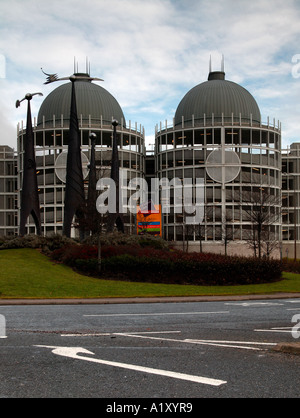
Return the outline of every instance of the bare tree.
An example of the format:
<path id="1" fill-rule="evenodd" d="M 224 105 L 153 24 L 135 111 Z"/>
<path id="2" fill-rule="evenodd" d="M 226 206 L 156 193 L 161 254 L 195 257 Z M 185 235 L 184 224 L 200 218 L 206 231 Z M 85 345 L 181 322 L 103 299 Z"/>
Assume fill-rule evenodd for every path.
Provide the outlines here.
<path id="1" fill-rule="evenodd" d="M 271 252 L 276 246 L 278 243 L 278 239 L 274 233 L 275 225 L 280 219 L 281 196 L 269 193 L 269 187 L 253 187 L 249 190 L 240 192 L 239 199 L 247 219 L 251 223 L 252 228 L 247 239 L 254 252 L 254 255 L 261 258 L 263 254 L 263 250 L 265 250 L 266 255 L 269 256 Z"/>
<path id="2" fill-rule="evenodd" d="M 196 237 L 198 234 L 199 240 L 200 248 L 200 253 L 204 252 L 203 251 L 203 242 L 205 239 L 205 233 L 206 235 L 208 229 L 207 224 L 208 219 L 212 217 L 214 208 L 213 206 L 208 206 L 206 203 L 203 209 L 204 211 L 202 221 L 196 226 L 195 224 L 195 231 Z"/>

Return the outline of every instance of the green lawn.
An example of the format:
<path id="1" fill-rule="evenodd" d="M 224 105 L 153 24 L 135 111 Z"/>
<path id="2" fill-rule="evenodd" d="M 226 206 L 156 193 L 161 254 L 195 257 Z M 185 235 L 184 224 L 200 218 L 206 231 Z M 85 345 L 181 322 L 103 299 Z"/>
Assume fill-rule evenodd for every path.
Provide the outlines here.
<path id="1" fill-rule="evenodd" d="M 185 296 L 208 295 L 229 295 L 262 294 L 284 292 L 300 292 L 300 274 L 284 273 L 282 281 L 271 284 L 236 286 L 200 286 L 170 285 L 143 283 L 135 283 L 91 278 L 76 273 L 69 267 L 51 262 L 47 257 L 32 249 L 18 249 L 14 250 L 0 250 L 0 298 L 94 298 L 117 297 L 140 297 L 163 296 Z"/>

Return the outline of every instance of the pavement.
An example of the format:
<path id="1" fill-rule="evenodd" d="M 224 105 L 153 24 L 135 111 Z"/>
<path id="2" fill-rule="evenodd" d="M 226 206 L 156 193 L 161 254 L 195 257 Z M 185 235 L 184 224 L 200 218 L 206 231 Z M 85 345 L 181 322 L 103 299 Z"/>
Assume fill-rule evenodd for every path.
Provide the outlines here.
<path id="1" fill-rule="evenodd" d="M 300 293 L 277 293 L 273 294 L 253 295 L 243 295 L 199 296 L 177 297 L 147 297 L 125 298 L 93 298 L 83 299 L 79 298 L 41 299 L 32 299 L 28 298 L 18 299 L 0 299 L 0 306 L 35 305 L 67 305 L 90 304 L 121 304 L 154 303 L 170 303 L 193 302 L 229 301 L 261 300 L 283 299 L 300 298 Z M 300 342 L 285 343 L 278 343 L 273 349 L 273 351 L 294 355 L 300 355 Z"/>

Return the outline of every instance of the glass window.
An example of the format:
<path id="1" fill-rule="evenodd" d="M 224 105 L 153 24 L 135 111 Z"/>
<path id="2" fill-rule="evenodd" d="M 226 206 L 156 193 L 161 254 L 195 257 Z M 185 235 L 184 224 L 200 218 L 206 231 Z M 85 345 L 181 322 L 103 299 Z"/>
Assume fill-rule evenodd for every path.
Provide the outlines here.
<path id="1" fill-rule="evenodd" d="M 194 161 L 195 165 L 199 165 L 204 164 L 205 160 L 204 162 L 204 151 L 202 150 L 195 150 L 194 153 Z"/>
<path id="2" fill-rule="evenodd" d="M 252 130 L 252 144 L 260 144 L 260 131 L 258 130 Z"/>
<path id="3" fill-rule="evenodd" d="M 208 144 L 212 144 L 213 142 L 213 133 L 211 129 L 206 129 L 205 132 L 205 141 L 206 139 L 205 143 Z"/>
<path id="4" fill-rule="evenodd" d="M 204 143 L 204 131 L 202 130 L 195 130 L 194 133 L 194 142 L 195 144 L 199 144 L 203 145 Z"/>
<path id="5" fill-rule="evenodd" d="M 214 129 L 214 134 L 213 143 L 216 144 L 221 144 L 221 129 Z"/>
<path id="6" fill-rule="evenodd" d="M 103 146 L 112 147 L 112 133 L 108 132 L 104 132 L 103 135 L 102 140 L 102 144 Z"/>

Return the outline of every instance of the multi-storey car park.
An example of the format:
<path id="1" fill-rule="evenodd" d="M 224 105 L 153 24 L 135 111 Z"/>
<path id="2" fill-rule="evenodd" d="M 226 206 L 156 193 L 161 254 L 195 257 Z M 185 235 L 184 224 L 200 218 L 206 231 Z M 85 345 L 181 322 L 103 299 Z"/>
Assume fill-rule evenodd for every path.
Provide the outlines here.
<path id="1" fill-rule="evenodd" d="M 75 86 L 79 126 L 81 138 L 81 150 L 86 193 L 88 185 L 89 162 L 91 150 L 91 141 L 89 137 L 92 132 L 97 135 L 95 152 L 96 166 L 98 179 L 109 174 L 111 163 L 113 126 L 112 120 L 118 120 L 117 132 L 120 166 L 125 183 L 121 186 L 126 188 L 130 180 L 137 177 L 144 177 L 145 154 L 144 129 L 136 124 L 127 126 L 123 112 L 116 99 L 106 90 L 100 86 L 89 81 L 76 81 Z M 47 96 L 40 107 L 36 124 L 34 128 L 34 135 L 41 215 L 43 234 L 62 233 L 63 227 L 63 213 L 68 143 L 71 95 L 71 83 L 67 83 L 58 87 Z M 19 127 L 18 134 L 19 176 L 22 177 L 23 171 L 24 140 L 26 129 Z M 124 219 L 126 232 L 134 233 L 134 222 L 133 215 L 129 210 Z M 35 233 L 34 221 L 30 219 L 27 228 L 29 233 Z M 73 237 L 76 231 L 73 227 Z"/>
<path id="2" fill-rule="evenodd" d="M 269 213 L 268 229 L 270 239 L 279 242 L 281 235 L 280 209 L 281 205 L 281 133 L 280 124 L 262 123 L 259 107 L 251 94 L 238 84 L 225 80 L 225 72 L 210 72 L 208 81 L 198 85 L 189 91 L 178 105 L 172 126 L 160 124 L 156 131 L 156 172 L 158 177 L 186 179 L 203 179 L 204 187 L 204 214 L 202 221 L 192 227 L 187 225 L 184 213 L 178 215 L 172 211 L 164 215 L 165 238 L 171 241 L 194 243 L 193 248 L 197 249 L 199 241 L 203 241 L 206 251 L 221 247 L 225 243 L 231 242 L 230 249 L 238 248 L 238 253 L 249 252 L 248 245 L 240 245 L 250 241 L 253 233 L 253 221 L 250 216 L 254 201 L 260 201 L 267 205 Z M 272 196 L 268 203 L 265 196 Z"/>

